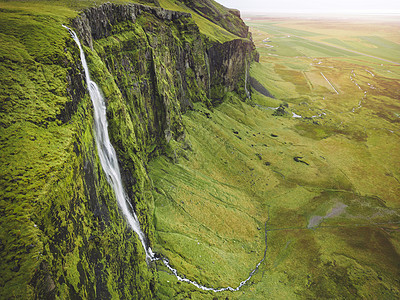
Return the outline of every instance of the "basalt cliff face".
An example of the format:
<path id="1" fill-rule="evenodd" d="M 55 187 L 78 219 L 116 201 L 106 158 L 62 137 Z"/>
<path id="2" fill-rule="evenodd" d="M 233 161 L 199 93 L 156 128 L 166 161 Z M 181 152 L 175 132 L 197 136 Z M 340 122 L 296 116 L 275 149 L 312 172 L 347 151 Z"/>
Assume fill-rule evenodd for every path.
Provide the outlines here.
<path id="1" fill-rule="evenodd" d="M 13 9 L 6 6 L 2 11 L 4 22 L 10 22 L 2 30 L 4 46 L 1 53 L 2 69 L 1 84 L 2 88 L 1 127 L 3 151 L 1 185 L 1 233 L 0 237 L 1 265 L 0 298 L 60 298 L 121 299 L 154 298 L 157 290 L 157 273 L 153 266 L 147 264 L 139 240 L 123 219 L 99 161 L 94 140 L 92 110 L 77 47 L 61 24 L 61 19 L 75 30 L 84 46 L 93 80 L 100 86 L 106 100 L 110 138 L 116 150 L 126 190 L 151 246 L 154 241 L 152 183 L 147 174 L 146 167 L 149 160 L 162 154 L 176 161 L 182 152 L 190 149 L 182 122 L 182 114 L 192 109 L 195 102 L 201 102 L 210 108 L 221 101 L 227 92 L 234 91 L 246 100 L 246 69 L 257 56 L 247 28 L 234 11 L 230 11 L 210 1 L 203 5 L 194 1 L 184 1 L 189 8 L 193 7 L 191 13 L 165 10 L 152 1 L 152 6 L 137 4 L 120 5 L 109 3 L 87 9 L 71 18 L 55 17 L 56 12 L 32 12 L 32 21 L 26 13 L 27 8 Z M 225 41 L 217 41 L 201 32 L 192 15 L 199 7 L 208 8 L 197 12 L 220 28 L 224 28 L 237 36 Z M 15 15 L 30 26 L 14 26 Z M 209 10 L 220 13 L 208 14 Z"/>

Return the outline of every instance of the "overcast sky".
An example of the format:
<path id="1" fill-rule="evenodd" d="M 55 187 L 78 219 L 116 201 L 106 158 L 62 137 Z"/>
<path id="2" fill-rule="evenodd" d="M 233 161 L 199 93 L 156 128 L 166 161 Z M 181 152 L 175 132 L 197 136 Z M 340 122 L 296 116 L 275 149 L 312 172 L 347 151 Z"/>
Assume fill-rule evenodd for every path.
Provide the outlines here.
<path id="1" fill-rule="evenodd" d="M 215 0 L 218 2 L 229 8 L 236 8 L 244 12 L 324 12 L 328 13 L 333 12 L 346 12 L 350 13 L 354 12 L 381 13 L 400 13 L 400 0 Z"/>

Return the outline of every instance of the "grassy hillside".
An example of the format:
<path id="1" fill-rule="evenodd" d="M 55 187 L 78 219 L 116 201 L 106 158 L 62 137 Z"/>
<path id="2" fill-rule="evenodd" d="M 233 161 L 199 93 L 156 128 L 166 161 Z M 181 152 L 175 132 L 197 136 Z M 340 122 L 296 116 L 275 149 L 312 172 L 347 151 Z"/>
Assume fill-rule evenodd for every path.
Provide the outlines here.
<path id="1" fill-rule="evenodd" d="M 329 35 L 320 28 L 333 26 L 333 21 L 320 21 L 316 27 L 294 25 L 292 20 L 281 19 L 278 25 L 276 20 L 251 21 L 253 36 L 261 56 L 259 64 L 253 63 L 250 75 L 265 86 L 275 98 L 270 98 L 253 91 L 252 100 L 243 102 L 234 95 L 228 95 L 223 103 L 212 111 L 200 106 L 185 116 L 184 121 L 190 143 L 176 165 L 161 157 L 150 165 L 150 175 L 156 187 L 154 212 L 158 251 L 169 257 L 173 266 L 182 274 L 207 286 L 217 287 L 237 286 L 263 257 L 266 232 L 268 245 L 266 259 L 248 285 L 237 292 L 214 293 L 201 291 L 185 283 L 180 283 L 172 276 L 161 271 L 159 297 L 166 299 L 179 296 L 209 299 L 220 297 L 251 299 L 325 298 L 396 298 L 400 296 L 398 276 L 400 269 L 400 208 L 399 204 L 400 188 L 399 124 L 400 120 L 398 66 L 380 59 L 392 59 L 384 49 L 374 51 L 375 58 L 313 42 L 313 38 L 324 41 Z M 377 23 L 370 37 L 388 26 L 384 23 Z M 279 115 L 274 109 L 284 103 L 284 112 Z M 398 52 L 399 45 L 387 42 L 387 46 Z M 365 38 L 372 46 L 378 40 Z M 363 25 L 355 22 L 354 27 L 360 29 Z M 392 34 L 399 28 L 391 25 Z M 374 50 L 385 44 L 380 41 Z"/>
<path id="2" fill-rule="evenodd" d="M 34 5 L 27 7 L 27 3 L 1 3 L 1 67 L 0 83 L 1 89 L 1 174 L 1 232 L 2 262 L 1 279 L 2 295 L 19 295 L 26 293 L 24 283 L 31 277 L 43 247 L 39 238 L 40 232 L 37 224 L 42 212 L 49 209 L 50 202 L 44 199 L 49 198 L 49 188 L 54 185 L 70 159 L 69 150 L 74 139 L 73 134 L 76 129 L 73 122 L 62 125 L 56 118 L 68 100 L 64 79 L 68 72 L 60 64 L 64 44 L 60 43 L 59 36 L 68 36 L 58 25 L 73 15 L 73 11 L 44 5 Z"/>

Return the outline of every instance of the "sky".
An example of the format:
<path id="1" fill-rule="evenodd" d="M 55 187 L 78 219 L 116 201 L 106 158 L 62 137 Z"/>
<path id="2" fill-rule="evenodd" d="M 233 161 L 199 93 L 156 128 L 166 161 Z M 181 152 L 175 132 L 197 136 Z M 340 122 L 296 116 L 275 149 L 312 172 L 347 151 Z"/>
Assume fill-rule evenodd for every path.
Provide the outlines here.
<path id="1" fill-rule="evenodd" d="M 297 12 L 302 13 L 313 12 L 336 13 L 353 13 L 357 12 L 366 13 L 400 13 L 400 0 L 215 0 L 228 8 L 236 8 L 243 12 Z"/>

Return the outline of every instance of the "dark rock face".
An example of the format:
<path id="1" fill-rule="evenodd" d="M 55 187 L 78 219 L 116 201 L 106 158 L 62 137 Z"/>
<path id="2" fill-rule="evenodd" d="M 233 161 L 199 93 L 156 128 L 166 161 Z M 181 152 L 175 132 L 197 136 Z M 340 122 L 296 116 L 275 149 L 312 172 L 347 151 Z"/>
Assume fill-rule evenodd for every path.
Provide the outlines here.
<path id="1" fill-rule="evenodd" d="M 239 10 L 235 9 L 230 9 L 229 12 L 239 18 L 241 17 L 240 12 Z"/>
<path id="2" fill-rule="evenodd" d="M 84 44 L 93 49 L 93 43 L 92 39 L 97 39 L 104 38 L 122 31 L 120 28 L 113 26 L 123 22 L 131 22 L 131 24 L 135 23 L 137 17 L 145 13 L 151 14 L 157 17 L 159 20 L 172 21 L 182 17 L 191 17 L 191 15 L 187 13 L 167 10 L 157 7 L 153 7 L 137 4 L 119 5 L 111 3 L 107 3 L 98 7 L 88 8 L 79 18 L 75 18 L 72 23 L 73 27 L 77 29 L 80 36 Z M 123 30 L 127 30 L 126 26 Z"/>
<path id="3" fill-rule="evenodd" d="M 125 5 L 105 4 L 99 7 L 89 9 L 71 22 L 84 43 L 96 51 L 112 76 L 122 96 L 130 106 L 130 112 L 132 119 L 137 119 L 142 127 L 140 139 L 145 142 L 156 139 L 168 141 L 172 138 L 178 139 L 184 133 L 181 124 L 181 113 L 189 109 L 195 101 L 206 101 L 207 75 L 205 60 L 205 47 L 197 27 L 193 22 L 190 14 L 172 11 L 135 4 Z M 106 40 L 111 36 L 129 32 L 131 37 L 111 43 L 106 47 L 102 47 L 98 44 L 94 46 L 95 41 Z"/>
<path id="4" fill-rule="evenodd" d="M 154 139 L 160 140 L 160 138 L 168 143 L 171 138 L 180 139 L 184 134 L 181 122 L 181 113 L 192 107 L 192 103 L 199 101 L 209 104 L 209 99 L 220 100 L 226 92 L 234 90 L 245 96 L 244 89 L 247 79 L 245 75 L 251 61 L 257 59 L 254 44 L 249 40 L 238 39 L 221 44 L 217 43 L 211 44 L 205 41 L 188 13 L 170 11 L 160 8 L 134 4 L 125 5 L 105 4 L 99 7 L 88 9 L 72 22 L 84 44 L 96 51 L 112 76 L 123 98 L 130 104 L 131 119 L 138 119 L 142 126 L 140 139 L 147 145 Z M 95 42 L 106 40 L 110 41 L 109 37 L 129 32 L 136 33 L 129 38 L 109 43 L 106 47 L 100 46 L 101 42 Z"/>
<path id="5" fill-rule="evenodd" d="M 248 40 L 237 39 L 221 44 L 216 44 L 209 49 L 208 52 L 210 63 L 211 83 L 212 81 L 211 97 L 214 99 L 221 99 L 225 93 L 234 90 L 245 97 L 246 97 L 244 88 L 248 83 L 249 78 L 245 77 L 249 68 L 250 62 L 256 60 L 257 56 L 254 44 Z"/>
<path id="6" fill-rule="evenodd" d="M 84 96 L 86 92 L 86 89 L 84 85 L 84 76 L 81 64 L 77 61 L 75 62 L 77 63 L 69 68 L 67 78 L 68 83 L 67 92 L 70 99 L 65 105 L 64 109 L 57 115 L 57 119 L 61 120 L 64 123 L 70 121 L 71 117 L 76 113 L 77 107 L 80 101 Z M 69 47 L 73 46 L 74 41 L 68 41 L 67 43 Z"/>

